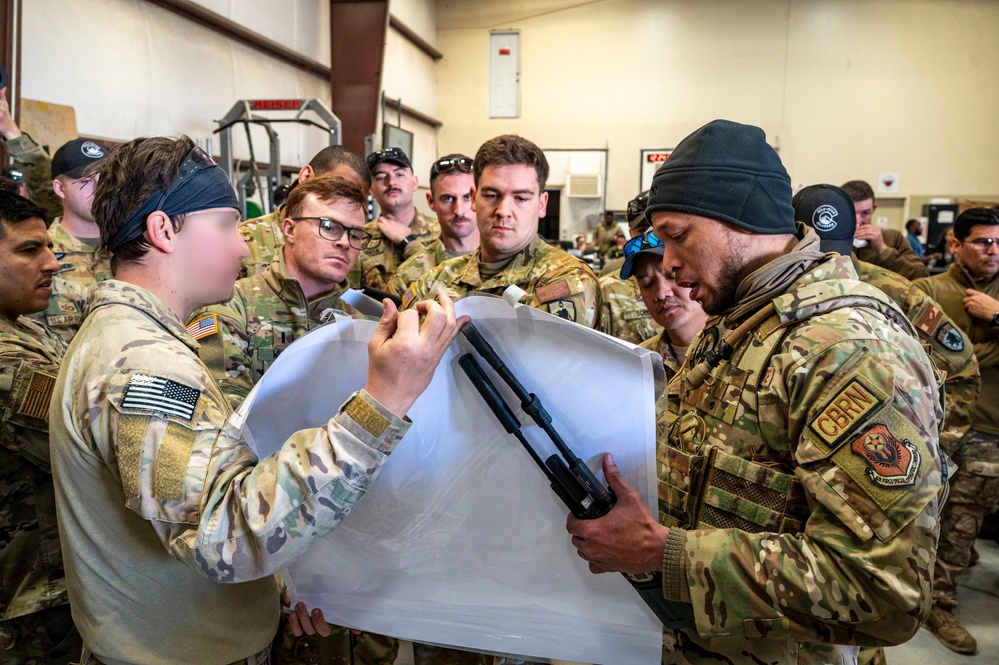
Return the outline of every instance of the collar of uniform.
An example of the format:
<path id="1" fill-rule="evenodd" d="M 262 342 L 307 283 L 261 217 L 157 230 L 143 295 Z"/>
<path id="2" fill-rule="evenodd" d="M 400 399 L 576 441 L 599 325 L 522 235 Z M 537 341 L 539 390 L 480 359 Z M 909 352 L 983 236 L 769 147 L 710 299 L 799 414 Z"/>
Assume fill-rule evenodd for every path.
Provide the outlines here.
<path id="1" fill-rule="evenodd" d="M 288 274 L 283 250 L 278 250 L 269 268 L 263 273 L 263 278 L 279 297 L 290 304 L 309 310 L 310 316 L 314 310 L 321 311 L 338 304 L 341 296 L 348 286 L 346 281 L 340 283 L 331 292 L 312 301 L 307 301 L 300 283 Z"/>
<path id="2" fill-rule="evenodd" d="M 188 333 L 185 325 L 168 305 L 153 293 L 134 284 L 114 279 L 96 283 L 93 289 L 86 307 L 85 317 L 99 308 L 108 305 L 122 305 L 136 309 L 146 314 L 188 347 L 196 351 L 200 346 Z"/>
<path id="3" fill-rule="evenodd" d="M 982 282 L 975 280 L 972 276 L 960 262 L 954 261 L 951 265 L 948 273 L 950 277 L 960 284 L 968 288 L 972 288 L 993 295 L 999 286 L 999 274 L 986 282 Z"/>
<path id="4" fill-rule="evenodd" d="M 538 253 L 547 246 L 539 236 L 535 236 L 531 243 L 515 255 L 503 269 L 500 275 L 522 267 L 534 259 Z M 479 265 L 481 261 L 481 246 L 472 253 L 464 269 L 457 277 L 458 282 L 473 286 L 481 286 L 484 281 L 481 276 Z"/>
<path id="5" fill-rule="evenodd" d="M 16 321 L 12 321 L 0 315 L 0 335 L 5 341 L 13 339 L 26 349 L 41 354 L 53 363 L 59 363 L 65 354 L 66 348 L 66 343 L 42 324 L 25 316 L 20 316 Z"/>
<path id="6" fill-rule="evenodd" d="M 54 253 L 80 252 L 94 254 L 95 249 L 80 240 L 66 231 L 61 225 L 62 217 L 58 217 L 53 220 L 48 229 L 53 245 L 53 249 Z"/>

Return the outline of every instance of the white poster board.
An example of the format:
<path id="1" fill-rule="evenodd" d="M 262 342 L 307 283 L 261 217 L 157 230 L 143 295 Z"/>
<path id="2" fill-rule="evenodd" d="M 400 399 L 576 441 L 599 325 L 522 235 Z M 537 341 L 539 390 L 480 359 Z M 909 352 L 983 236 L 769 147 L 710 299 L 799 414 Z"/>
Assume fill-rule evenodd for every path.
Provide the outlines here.
<path id="1" fill-rule="evenodd" d="M 456 362 L 471 346 L 461 336 L 445 355 L 430 386 L 408 413 L 414 424 L 366 494 L 339 526 L 308 551 L 285 575 L 296 601 L 322 608 L 331 622 L 406 639 L 494 653 L 621 665 L 654 665 L 661 658 L 661 625 L 621 574 L 592 575 L 572 547 L 564 526 L 567 512 L 523 447 L 500 427 Z M 561 434 L 590 468 L 599 471 L 602 452 L 611 450 L 625 477 L 656 512 L 655 441 L 655 394 L 662 367 L 658 355 L 525 306 L 513 307 L 496 297 L 480 296 L 458 300 L 456 310 L 469 315 L 528 390 L 538 393 Z M 297 429 L 324 424 L 333 408 L 364 384 L 367 366 L 366 342 L 376 323 L 349 319 L 318 328 L 286 348 L 234 417 L 245 417 L 250 440 L 280 441 Z M 522 412 L 506 385 L 479 360 L 524 423 L 524 433 L 544 459 L 555 447 Z"/>

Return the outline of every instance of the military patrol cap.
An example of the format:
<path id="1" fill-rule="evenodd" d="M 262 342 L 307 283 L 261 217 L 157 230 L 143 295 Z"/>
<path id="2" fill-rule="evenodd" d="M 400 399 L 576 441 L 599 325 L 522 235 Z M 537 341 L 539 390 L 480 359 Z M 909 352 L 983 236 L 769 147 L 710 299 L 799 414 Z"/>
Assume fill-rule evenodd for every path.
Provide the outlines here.
<path id="1" fill-rule="evenodd" d="M 64 174 L 74 180 L 82 177 L 85 169 L 92 164 L 99 161 L 105 157 L 107 153 L 105 149 L 92 141 L 78 138 L 66 143 L 57 150 L 51 161 L 51 170 L 53 178 Z"/>
<path id="2" fill-rule="evenodd" d="M 761 128 L 725 120 L 713 120 L 683 139 L 653 178 L 646 215 L 650 220 L 653 213 L 663 211 L 684 213 L 707 217 L 725 222 L 758 234 L 795 234 L 790 178 L 775 150 L 766 141 L 766 135 Z"/>
<path id="3" fill-rule="evenodd" d="M 820 238 L 820 245 L 823 252 L 835 252 L 845 256 L 850 256 L 853 250 L 853 240 L 856 227 L 856 217 L 853 202 L 847 192 L 840 188 L 829 184 L 819 184 L 806 187 L 799 191 L 792 200 L 796 220 L 801 222 L 814 229 Z"/>

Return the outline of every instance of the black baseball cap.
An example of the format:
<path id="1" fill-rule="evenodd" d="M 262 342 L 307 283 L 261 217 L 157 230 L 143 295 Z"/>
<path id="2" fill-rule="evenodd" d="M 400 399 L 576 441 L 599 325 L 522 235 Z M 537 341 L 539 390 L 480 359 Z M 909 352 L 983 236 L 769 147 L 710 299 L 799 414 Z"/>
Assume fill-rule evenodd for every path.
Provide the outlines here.
<path id="1" fill-rule="evenodd" d="M 820 239 L 821 251 L 826 252 L 835 252 L 845 256 L 850 256 L 853 250 L 853 242 L 856 225 L 856 216 L 853 201 L 843 189 L 829 184 L 820 184 L 805 187 L 794 196 L 792 202 L 796 220 L 801 222 L 814 229 Z"/>
<path id="2" fill-rule="evenodd" d="M 93 141 L 77 138 L 66 143 L 57 150 L 51 161 L 51 169 L 53 177 L 64 175 L 74 179 L 82 177 L 86 168 L 104 158 L 107 153 L 105 149 Z"/>
<path id="3" fill-rule="evenodd" d="M 401 148 L 392 147 L 373 152 L 367 156 L 366 160 L 369 170 L 373 172 L 376 167 L 384 162 L 391 162 L 412 170 L 411 162 L 405 152 Z"/>

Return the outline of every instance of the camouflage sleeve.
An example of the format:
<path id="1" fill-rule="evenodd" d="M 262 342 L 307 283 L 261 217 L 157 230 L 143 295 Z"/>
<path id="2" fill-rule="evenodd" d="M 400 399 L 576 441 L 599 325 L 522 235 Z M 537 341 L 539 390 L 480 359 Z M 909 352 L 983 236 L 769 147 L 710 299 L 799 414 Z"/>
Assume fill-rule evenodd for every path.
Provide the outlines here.
<path id="1" fill-rule="evenodd" d="M 254 385 L 249 328 L 244 301 L 238 291 L 226 305 L 214 305 L 200 310 L 193 315 L 189 324 L 192 329 L 192 334 L 199 343 L 198 355 L 209 369 L 234 411 L 238 408 Z M 204 333 L 197 331 L 203 326 Z"/>
<path id="2" fill-rule="evenodd" d="M 361 267 L 361 284 L 370 288 L 388 292 L 390 289 L 388 281 L 389 276 L 383 265 L 376 259 L 366 257 L 362 254 L 359 258 Z"/>
<path id="3" fill-rule="evenodd" d="M 0 343 L 0 420 L 0 445 L 13 452 L 21 455 L 46 472 L 50 472 L 49 438 L 48 433 L 48 407 L 59 369 L 57 365 L 40 355 L 20 346 Z"/>
<path id="4" fill-rule="evenodd" d="M 915 339 L 900 339 L 897 346 L 874 338 L 821 343 L 822 333 L 807 325 L 814 333 L 787 339 L 761 382 L 758 396 L 760 432 L 770 445 L 796 458 L 795 474 L 809 497 L 810 514 L 801 533 L 753 533 L 736 529 L 701 529 L 670 536 L 677 554 L 671 559 L 669 543 L 663 571 L 667 580 L 679 570 L 682 584 L 666 597 L 681 602 L 687 592 L 694 608 L 697 632 L 706 638 L 725 635 L 846 644 L 887 645 L 905 642 L 915 633 L 930 609 L 932 569 L 938 532 L 938 492 L 941 487 L 941 464 L 936 433 L 941 409 L 926 389 L 935 385 L 933 373 Z"/>
<path id="5" fill-rule="evenodd" d="M 542 280 L 537 283 L 534 288 L 532 305 L 538 309 L 594 329 L 600 330 L 603 305 L 602 293 L 596 278 L 590 269 L 581 263 L 579 266 L 570 266 L 547 272 Z"/>
<path id="6" fill-rule="evenodd" d="M 361 498 L 409 426 L 362 391 L 354 394 L 324 426 L 299 431 L 290 436 L 276 453 L 259 460 L 246 441 L 247 433 L 228 420 L 229 408 L 199 364 L 185 356 L 177 356 L 168 370 L 155 372 L 122 372 L 111 375 L 88 392 L 109 404 L 93 421 L 96 440 L 111 440 L 113 449 L 105 451 L 105 462 L 121 482 L 126 506 L 150 523 L 171 555 L 216 582 L 243 582 L 265 577 L 290 564 L 321 536 L 335 527 Z M 168 411 L 151 414 L 145 403 L 154 384 L 164 387 L 170 397 Z"/>
<path id="7" fill-rule="evenodd" d="M 23 169 L 30 199 L 44 211 L 49 222 L 62 215 L 62 201 L 55 193 L 52 186 L 51 160 L 47 152 L 40 146 L 26 133 L 3 143 L 15 164 Z"/>

